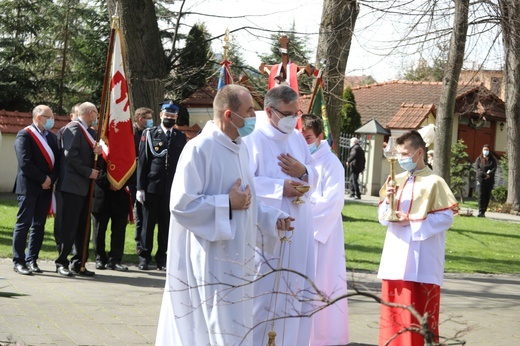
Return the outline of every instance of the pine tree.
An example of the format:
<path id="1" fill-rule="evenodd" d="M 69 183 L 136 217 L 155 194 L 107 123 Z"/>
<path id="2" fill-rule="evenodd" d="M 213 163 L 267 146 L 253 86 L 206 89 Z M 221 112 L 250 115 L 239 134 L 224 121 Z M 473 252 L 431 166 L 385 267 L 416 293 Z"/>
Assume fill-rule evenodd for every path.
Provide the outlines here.
<path id="1" fill-rule="evenodd" d="M 215 73 L 213 55 L 210 43 L 210 36 L 204 24 L 200 23 L 194 25 L 187 35 L 185 47 L 181 50 L 178 64 L 175 68 L 175 76 L 174 83 L 168 83 L 167 88 L 170 94 L 172 94 L 175 100 L 181 101 L 206 84 L 210 76 Z"/>
<path id="2" fill-rule="evenodd" d="M 361 116 L 356 107 L 356 103 L 354 95 L 350 86 L 348 86 L 344 89 L 343 96 L 343 103 L 341 111 L 341 132 L 348 134 L 354 134 L 355 130 L 361 126 Z"/>
<path id="3" fill-rule="evenodd" d="M 303 37 L 299 36 L 295 33 L 295 24 L 294 21 L 288 31 L 280 28 L 279 33 L 270 35 L 271 43 L 270 53 L 264 54 L 259 54 L 260 61 L 268 65 L 272 65 L 281 63 L 281 56 L 279 38 L 285 34 L 289 40 L 289 60 L 301 66 L 307 65 L 310 61 L 311 50 L 309 49 L 306 41 Z M 302 74 L 298 79 L 299 89 L 301 94 L 311 93 L 313 78 Z"/>
<path id="4" fill-rule="evenodd" d="M 454 194 L 459 197 L 461 203 L 464 203 L 464 188 L 470 175 L 470 174 L 474 174 L 474 169 L 472 164 L 466 151 L 467 147 L 461 138 L 458 142 L 452 145 L 450 161 L 451 170 L 450 173 L 451 177 L 450 182 L 450 186 Z"/>
<path id="5" fill-rule="evenodd" d="M 44 103 L 50 106 L 57 113 L 63 113 L 65 109 L 78 102 L 88 100 L 96 103 L 100 102 L 101 90 L 106 57 L 107 41 L 110 25 L 104 3 L 100 0 L 95 0 L 85 3 L 78 0 L 22 0 L 18 1 L 0 0 L 0 68 L 0 108 L 29 111 L 37 104 Z"/>

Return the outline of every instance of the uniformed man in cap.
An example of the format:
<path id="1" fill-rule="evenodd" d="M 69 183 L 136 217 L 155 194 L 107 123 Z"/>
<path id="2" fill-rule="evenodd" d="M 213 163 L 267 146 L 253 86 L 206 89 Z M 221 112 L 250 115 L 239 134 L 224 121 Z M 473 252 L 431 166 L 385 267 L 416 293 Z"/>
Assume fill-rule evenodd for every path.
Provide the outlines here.
<path id="1" fill-rule="evenodd" d="M 158 223 L 158 233 L 157 237 L 158 247 L 155 257 L 156 266 L 158 270 L 166 270 L 166 255 L 168 239 L 169 220 L 170 214 L 169 209 L 170 191 L 179 156 L 186 142 L 186 137 L 184 133 L 174 128 L 178 115 L 179 108 L 171 102 L 164 102 L 160 114 L 161 124 L 143 131 L 139 148 L 137 171 L 137 189 L 136 198 L 142 205 L 142 223 L 141 242 L 142 250 L 139 255 L 139 269 L 148 270 L 152 257 L 154 228 Z"/>

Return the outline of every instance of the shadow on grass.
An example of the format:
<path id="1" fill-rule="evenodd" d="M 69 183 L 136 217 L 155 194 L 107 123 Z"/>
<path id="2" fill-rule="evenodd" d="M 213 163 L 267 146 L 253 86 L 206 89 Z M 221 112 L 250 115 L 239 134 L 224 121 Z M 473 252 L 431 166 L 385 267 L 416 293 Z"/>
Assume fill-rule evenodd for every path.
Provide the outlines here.
<path id="1" fill-rule="evenodd" d="M 454 228 L 450 228 L 449 232 L 454 232 L 459 234 L 470 238 L 474 240 L 478 240 L 475 237 L 487 235 L 485 236 L 493 236 L 507 238 L 515 238 L 520 239 L 520 234 L 513 234 L 509 233 L 505 234 L 498 233 L 486 231 L 476 230 L 465 230 Z"/>
<path id="2" fill-rule="evenodd" d="M 481 269 L 477 269 L 473 272 L 477 273 L 486 274 L 507 273 L 511 273 L 511 268 L 516 268 L 518 265 L 518 259 L 507 260 L 503 260 L 487 258 L 484 260 L 478 257 L 463 256 L 453 255 L 446 252 L 445 258 L 445 262 L 455 263 L 458 268 L 469 267 L 471 268 L 475 266 L 475 263 L 482 263 Z M 489 267 L 489 270 L 484 269 Z"/>
<path id="3" fill-rule="evenodd" d="M 344 215 L 342 212 L 342 222 L 370 222 L 379 224 L 377 217 L 372 218 L 374 219 L 358 218 L 354 217 L 350 215 Z"/>

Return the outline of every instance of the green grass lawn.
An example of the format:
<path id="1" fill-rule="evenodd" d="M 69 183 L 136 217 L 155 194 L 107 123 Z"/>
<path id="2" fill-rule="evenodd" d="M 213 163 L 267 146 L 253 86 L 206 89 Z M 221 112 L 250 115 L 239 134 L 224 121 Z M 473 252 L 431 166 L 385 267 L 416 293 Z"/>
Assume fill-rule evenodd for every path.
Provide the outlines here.
<path id="1" fill-rule="evenodd" d="M 456 216 L 452 227 L 447 234 L 445 272 L 473 273 L 520 273 L 520 225 L 516 223 L 471 217 Z M 347 270 L 361 270 L 376 271 L 378 267 L 386 229 L 377 222 L 376 206 L 368 205 L 349 201 L 343 211 L 345 242 L 345 252 L 347 260 Z"/>
<path id="2" fill-rule="evenodd" d="M 516 223 L 471 217 L 457 216 L 447 235 L 446 258 L 445 272 L 476 273 L 520 273 L 520 225 Z M 345 242 L 345 249 L 348 270 L 356 270 L 377 271 L 378 267 L 386 229 L 378 223 L 375 206 L 349 201 L 343 211 Z M 17 212 L 16 200 L 10 195 L 0 195 L 0 258 L 12 258 L 12 234 Z M 46 224 L 44 243 L 39 258 L 46 260 L 54 260 L 57 255 L 53 238 L 53 227 L 54 221 L 51 217 Z M 134 225 L 129 225 L 126 232 L 125 253 L 123 262 L 129 264 L 137 264 L 138 259 L 134 252 Z"/>

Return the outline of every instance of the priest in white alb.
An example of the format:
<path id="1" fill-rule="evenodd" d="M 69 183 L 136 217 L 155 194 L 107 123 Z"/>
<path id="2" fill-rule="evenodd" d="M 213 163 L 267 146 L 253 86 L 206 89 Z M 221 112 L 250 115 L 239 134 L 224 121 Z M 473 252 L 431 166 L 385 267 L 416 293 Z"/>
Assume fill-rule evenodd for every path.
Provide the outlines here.
<path id="1" fill-rule="evenodd" d="M 220 90 L 214 100 L 214 119 L 206 124 L 201 134 L 187 143 L 180 157 L 172 187 L 170 204 L 171 214 L 166 281 L 156 339 L 156 345 L 213 345 L 227 346 L 240 345 L 249 346 L 253 344 L 253 330 L 254 264 L 255 246 L 263 244 L 266 252 L 272 250 L 279 239 L 280 230 L 290 230 L 292 218 L 285 213 L 257 202 L 252 175 L 249 170 L 249 156 L 242 140 L 255 127 L 255 116 L 253 100 L 248 90 L 238 85 L 227 85 Z"/>
<path id="2" fill-rule="evenodd" d="M 279 243 L 274 255 L 263 253 L 260 248 L 257 253 L 258 276 L 259 282 L 255 284 L 255 300 L 254 315 L 255 321 L 254 344 L 266 346 L 268 333 L 272 330 L 277 334 L 275 341 L 277 345 L 292 346 L 308 345 L 312 319 L 306 315 L 314 308 L 311 301 L 314 296 L 308 280 L 314 280 L 314 244 L 311 205 L 308 199 L 312 191 L 305 194 L 294 188 L 299 185 L 315 186 L 317 177 L 307 145 L 303 137 L 295 128 L 296 123 L 301 114 L 298 103 L 298 94 L 288 86 L 282 85 L 270 89 L 265 97 L 264 108 L 267 119 L 258 123 L 253 133 L 244 140 L 250 153 L 250 165 L 254 178 L 254 183 L 259 199 L 266 204 L 282 210 L 296 219 L 293 225 L 295 229 L 290 241 Z M 282 271 L 273 274 L 273 269 L 286 268 L 295 272 Z M 304 203 L 298 204 L 292 203 L 299 196 Z"/>

